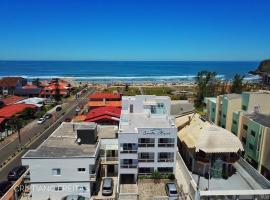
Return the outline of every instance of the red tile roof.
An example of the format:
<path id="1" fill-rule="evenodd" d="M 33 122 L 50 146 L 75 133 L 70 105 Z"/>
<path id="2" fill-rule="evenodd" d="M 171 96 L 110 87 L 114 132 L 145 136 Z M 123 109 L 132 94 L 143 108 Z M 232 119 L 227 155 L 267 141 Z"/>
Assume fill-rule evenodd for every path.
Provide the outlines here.
<path id="1" fill-rule="evenodd" d="M 15 103 L 26 98 L 22 97 L 16 96 L 11 96 L 3 99 L 0 99 L 0 101 L 1 101 L 6 105 L 10 105 Z"/>
<path id="2" fill-rule="evenodd" d="M 117 118 L 120 119 L 121 109 L 122 108 L 112 107 L 100 107 L 102 108 L 97 108 L 92 110 L 87 114 L 85 119 L 84 121 L 90 122 L 101 119 L 110 119 L 115 121 Z"/>
<path id="3" fill-rule="evenodd" d="M 104 93 L 94 93 L 89 96 L 90 101 L 92 99 L 97 99 L 101 100 L 106 99 L 110 99 L 121 100 L 121 96 L 120 94 Z"/>
<path id="4" fill-rule="evenodd" d="M 88 106 L 91 107 L 106 107 L 104 106 L 109 107 L 120 107 L 122 106 L 122 102 L 120 101 L 105 101 L 107 102 L 99 101 L 90 101 L 89 103 L 88 101 Z"/>
<path id="5" fill-rule="evenodd" d="M 24 79 L 21 77 L 2 77 L 4 78 L 0 79 L 0 87 L 15 87 L 17 85 L 18 81 Z"/>
<path id="6" fill-rule="evenodd" d="M 4 122 L 5 120 L 5 118 L 0 118 L 0 124 Z"/>
<path id="7" fill-rule="evenodd" d="M 9 105 L 4 107 L 0 109 L 0 117 L 3 118 L 9 118 L 15 115 L 16 114 L 21 113 L 24 109 L 29 108 L 36 108 L 36 106 L 28 104 L 12 104 L 14 105 Z"/>

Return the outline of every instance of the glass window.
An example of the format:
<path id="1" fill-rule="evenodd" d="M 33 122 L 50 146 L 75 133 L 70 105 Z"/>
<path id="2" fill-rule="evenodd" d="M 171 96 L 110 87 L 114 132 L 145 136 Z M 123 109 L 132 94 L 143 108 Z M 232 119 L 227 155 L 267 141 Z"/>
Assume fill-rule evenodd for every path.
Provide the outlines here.
<path id="1" fill-rule="evenodd" d="M 77 168 L 78 172 L 85 172 L 87 170 L 84 168 L 78 168 L 78 170 Z"/>
<path id="2" fill-rule="evenodd" d="M 62 191 L 63 188 L 60 186 L 56 186 L 55 189 L 55 191 Z"/>
<path id="3" fill-rule="evenodd" d="M 254 150 L 254 145 L 253 145 L 249 143 L 249 148 L 250 150 Z"/>
<path id="4" fill-rule="evenodd" d="M 244 105 L 242 105 L 242 110 L 246 111 L 247 109 L 248 108 Z"/>
<path id="5" fill-rule="evenodd" d="M 254 138 L 256 136 L 256 132 L 252 130 L 251 129 L 251 134 Z"/>
<path id="6" fill-rule="evenodd" d="M 52 175 L 56 176 L 59 175 L 57 176 L 61 175 L 61 169 L 59 168 L 55 168 L 53 169 L 52 170 Z"/>
<path id="7" fill-rule="evenodd" d="M 248 126 L 245 124 L 243 124 L 243 128 L 244 130 L 248 130 Z"/>

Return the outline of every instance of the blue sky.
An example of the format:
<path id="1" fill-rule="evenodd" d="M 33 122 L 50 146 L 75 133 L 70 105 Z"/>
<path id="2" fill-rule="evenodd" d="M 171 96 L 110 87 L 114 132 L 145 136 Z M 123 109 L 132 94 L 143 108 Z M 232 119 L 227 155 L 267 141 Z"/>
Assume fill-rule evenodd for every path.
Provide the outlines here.
<path id="1" fill-rule="evenodd" d="M 270 13 L 270 0 L 263 0 L 145 0 L 0 0 L 0 59 L 9 60 L 257 60 L 261 60 L 270 57 Z"/>

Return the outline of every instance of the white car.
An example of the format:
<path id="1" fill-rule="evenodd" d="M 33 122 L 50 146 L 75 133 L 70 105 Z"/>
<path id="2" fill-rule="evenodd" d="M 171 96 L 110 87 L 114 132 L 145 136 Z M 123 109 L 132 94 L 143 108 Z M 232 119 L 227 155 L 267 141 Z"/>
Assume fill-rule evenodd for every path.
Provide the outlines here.
<path id="1" fill-rule="evenodd" d="M 39 124 L 43 124 L 46 120 L 46 118 L 42 117 L 38 119 L 37 123 Z"/>

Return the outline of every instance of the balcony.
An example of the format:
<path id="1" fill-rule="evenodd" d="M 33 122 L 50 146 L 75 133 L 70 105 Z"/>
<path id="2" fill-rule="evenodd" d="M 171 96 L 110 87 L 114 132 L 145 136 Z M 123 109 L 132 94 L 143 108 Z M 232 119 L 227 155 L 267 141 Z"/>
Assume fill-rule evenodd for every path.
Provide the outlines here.
<path id="1" fill-rule="evenodd" d="M 158 162 L 174 162 L 174 159 L 172 158 L 160 158 L 159 157 Z"/>
<path id="2" fill-rule="evenodd" d="M 95 182 L 96 180 L 96 174 L 90 174 L 89 178 L 90 176 L 90 181 L 91 181 Z"/>
<path id="3" fill-rule="evenodd" d="M 127 153 L 125 154 L 137 153 L 137 149 L 125 149 L 124 151 L 124 149 L 119 152 L 121 153 Z"/>
<path id="4" fill-rule="evenodd" d="M 138 147 L 155 147 L 155 143 L 138 143 Z"/>
<path id="5" fill-rule="evenodd" d="M 150 162 L 154 162 L 154 158 L 150 158 L 146 159 L 138 159 L 139 162 L 145 162 L 149 163 Z"/>
<path id="6" fill-rule="evenodd" d="M 121 163 L 120 168 L 124 168 L 128 169 L 133 168 L 137 168 L 137 164 L 122 164 Z"/>
<path id="7" fill-rule="evenodd" d="M 166 148 L 171 147 L 175 147 L 175 144 L 173 143 L 160 143 L 159 142 L 158 147 L 165 147 Z"/>
<path id="8" fill-rule="evenodd" d="M 101 164 L 117 164 L 118 162 L 118 157 L 101 157 Z"/>

